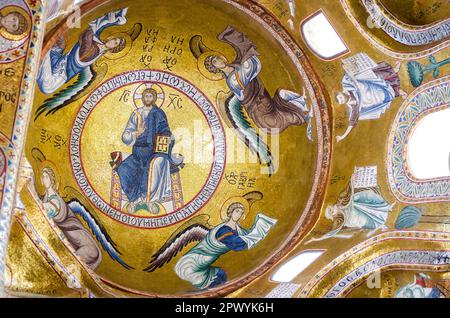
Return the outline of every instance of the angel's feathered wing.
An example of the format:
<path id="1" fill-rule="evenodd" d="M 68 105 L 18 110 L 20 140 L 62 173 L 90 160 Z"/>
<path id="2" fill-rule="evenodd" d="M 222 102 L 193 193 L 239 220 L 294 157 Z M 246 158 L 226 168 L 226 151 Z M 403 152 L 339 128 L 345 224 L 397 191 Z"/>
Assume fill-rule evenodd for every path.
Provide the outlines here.
<path id="1" fill-rule="evenodd" d="M 101 245 L 104 250 L 110 255 L 110 257 L 127 269 L 134 269 L 124 262 L 120 257 L 121 253 L 118 249 L 116 243 L 112 239 L 102 224 L 100 220 L 93 214 L 89 211 L 93 209 L 92 208 L 82 195 L 76 190 L 71 187 L 65 187 L 66 196 L 64 198 L 68 205 L 75 215 L 79 216 L 85 221 L 92 232 L 95 236 L 97 240 Z"/>
<path id="2" fill-rule="evenodd" d="M 142 271 L 152 272 L 168 263 L 185 247 L 190 243 L 202 241 L 210 231 L 210 227 L 208 223 L 209 215 L 203 214 L 189 220 L 176 230 L 166 242 L 152 257 L 148 266 Z"/>
<path id="3" fill-rule="evenodd" d="M 108 66 L 105 62 L 97 63 L 83 69 L 77 76 L 75 82 L 46 100 L 44 102 L 37 110 L 35 116 L 35 120 L 44 113 L 46 115 L 53 114 L 62 108 L 87 95 L 91 90 L 99 85 L 106 75 L 108 70 Z M 142 31 L 142 23 L 135 23 L 126 33 L 128 34 L 133 42 L 138 38 Z"/>
<path id="4" fill-rule="evenodd" d="M 258 56 L 259 54 L 254 43 L 242 32 L 239 31 L 234 28 L 235 27 L 228 25 L 223 32 L 218 35 L 218 40 L 219 40 L 230 45 L 234 48 L 236 55 L 235 60 L 230 65 L 240 65 L 250 57 L 253 56 Z"/>
<path id="5" fill-rule="evenodd" d="M 90 90 L 88 87 L 95 87 L 101 82 L 107 73 L 108 67 L 106 63 L 99 64 L 101 65 L 96 64 L 96 68 L 92 65 L 83 69 L 77 76 L 75 82 L 51 97 L 45 100 L 43 104 L 39 106 L 35 114 L 35 120 L 43 114 L 48 115 L 53 114 L 62 108 L 85 96 Z"/>
<path id="6" fill-rule="evenodd" d="M 238 98 L 231 93 L 227 94 L 223 92 L 218 93 L 216 103 L 222 118 L 224 118 L 228 125 L 236 130 L 238 136 L 247 146 L 252 152 L 257 154 L 260 163 L 267 165 L 269 170 L 269 175 L 272 175 L 274 170 L 271 152 L 267 144 L 265 144 L 256 130 L 251 124 L 249 119 Z"/>

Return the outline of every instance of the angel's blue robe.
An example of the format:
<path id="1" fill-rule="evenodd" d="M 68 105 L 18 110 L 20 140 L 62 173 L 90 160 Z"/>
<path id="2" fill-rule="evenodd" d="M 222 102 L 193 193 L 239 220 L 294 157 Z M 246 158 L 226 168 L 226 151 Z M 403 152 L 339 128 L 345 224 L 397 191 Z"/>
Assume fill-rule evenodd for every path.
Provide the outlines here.
<path id="1" fill-rule="evenodd" d="M 188 281 L 195 287 L 199 289 L 212 288 L 224 283 L 228 279 L 223 269 L 212 265 L 222 255 L 232 250 L 237 251 L 251 249 L 266 237 L 269 231 L 275 224 L 277 220 L 271 218 L 260 212 L 256 217 L 253 226 L 248 230 L 243 229 L 238 225 L 235 231 L 223 223 L 215 227 L 208 233 L 204 239 L 183 256 L 179 260 L 175 266 L 175 273 L 182 279 Z"/>
<path id="2" fill-rule="evenodd" d="M 158 157 L 162 159 L 160 164 L 162 173 L 153 176 L 152 183 L 156 186 L 152 195 L 153 198 L 158 191 L 161 202 L 163 196 L 170 190 L 165 181 L 170 181 L 170 171 L 162 171 L 168 169 L 170 160 L 170 155 L 174 142 L 172 141 L 169 148 L 169 154 L 164 153 L 154 152 L 154 143 L 157 135 L 162 136 L 172 136 L 166 115 L 160 108 L 154 105 L 145 117 L 141 117 L 145 122 L 145 129 L 143 133 L 135 139 L 132 150 L 132 154 L 121 163 L 117 169 L 120 179 L 122 189 L 125 193 L 129 201 L 135 201 L 140 198 L 146 198 L 148 189 L 148 180 L 150 164 L 153 159 Z M 137 129 L 137 117 L 141 116 L 142 108 L 132 113 L 126 129 L 123 134 L 122 138 L 125 144 L 131 144 L 133 141 L 130 137 L 132 132 Z"/>
<path id="3" fill-rule="evenodd" d="M 239 235 L 238 231 L 233 229 L 228 226 L 224 225 L 225 226 L 220 227 L 215 236 L 218 241 L 222 243 L 231 251 L 239 251 L 243 250 L 248 249 L 248 245 Z M 216 274 L 216 278 L 212 282 L 208 288 L 212 288 L 221 285 L 227 281 L 227 276 L 225 271 L 220 268 Z"/>
<path id="4" fill-rule="evenodd" d="M 67 54 L 64 54 L 64 49 L 56 45 L 50 50 L 44 58 L 39 70 L 37 77 L 37 82 L 41 91 L 47 94 L 53 93 L 59 88 L 98 60 L 104 53 L 100 53 L 94 58 L 86 62 L 81 61 L 80 54 L 80 41 L 78 41 Z M 89 25 L 94 35 L 91 45 L 95 42 L 99 44 L 104 44 L 100 37 L 101 33 L 107 28 L 116 25 L 122 25 L 126 23 L 126 16 L 127 8 L 111 12 L 91 22 Z M 87 73 L 85 77 L 90 77 Z M 89 81 L 89 78 L 84 79 Z"/>

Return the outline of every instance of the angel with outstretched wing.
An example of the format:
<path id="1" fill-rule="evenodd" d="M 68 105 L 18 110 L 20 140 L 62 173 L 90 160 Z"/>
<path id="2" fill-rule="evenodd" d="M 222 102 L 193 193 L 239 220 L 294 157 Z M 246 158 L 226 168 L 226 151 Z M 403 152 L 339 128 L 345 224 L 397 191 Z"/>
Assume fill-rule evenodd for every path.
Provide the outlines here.
<path id="1" fill-rule="evenodd" d="M 268 92 L 259 76 L 262 66 L 256 46 L 246 35 L 238 31 L 233 26 L 228 26 L 223 32 L 218 35 L 218 39 L 232 46 L 237 54 L 235 60 L 230 64 L 221 52 L 216 52 L 206 46 L 200 35 L 193 36 L 190 40 L 190 49 L 197 61 L 198 68 L 202 75 L 211 80 L 225 79 L 230 92 L 219 92 L 216 102 L 220 113 L 229 126 L 235 128 L 238 135 L 246 144 L 252 152 L 256 153 L 261 163 L 266 164 L 269 168 L 269 173 L 273 172 L 274 168 L 269 147 L 262 141 L 260 136 L 256 131 L 256 127 L 267 130 L 269 134 L 280 133 L 292 125 L 300 125 L 307 123 L 307 136 L 312 141 L 312 130 L 311 121 L 313 113 L 307 109 L 305 92 L 301 95 L 295 92 L 284 89 L 277 89 L 273 98 Z"/>
<path id="2" fill-rule="evenodd" d="M 168 263 L 189 244 L 195 242 L 199 242 L 179 259 L 175 266 L 175 272 L 180 278 L 189 282 L 198 289 L 203 289 L 216 287 L 226 282 L 227 278 L 226 272 L 221 268 L 212 266 L 220 256 L 230 251 L 240 251 L 253 248 L 266 237 L 269 231 L 277 221 L 262 213 L 257 214 L 253 226 L 247 230 L 238 225 L 248 212 L 252 203 L 262 198 L 262 193 L 254 191 L 240 197 L 232 197 L 223 205 L 221 213 L 223 223 L 213 227 L 208 223 L 209 215 L 200 215 L 191 219 L 176 230 L 161 248 L 153 255 L 149 265 L 144 271 L 152 272 Z"/>
<path id="3" fill-rule="evenodd" d="M 107 73 L 108 67 L 106 63 L 101 61 L 101 57 L 116 59 L 124 55 L 131 46 L 132 42 L 139 36 L 142 30 L 142 24 L 136 23 L 130 30 L 112 35 L 105 40 L 100 38 L 103 31 L 109 27 L 123 25 L 127 22 L 126 16 L 127 8 L 123 8 L 106 14 L 90 23 L 88 28 L 81 33 L 79 40 L 68 53 L 64 53 L 65 45 L 64 37 L 60 38 L 57 42 L 43 58 L 37 77 L 37 82 L 40 89 L 44 94 L 54 94 L 38 107 L 35 115 L 35 119 L 44 114 L 52 114 L 76 100 L 84 96 L 90 91 L 89 87 L 95 87 L 101 82 Z M 73 79 L 71 84 L 59 92 L 55 92 Z"/>
<path id="4" fill-rule="evenodd" d="M 41 198 L 49 218 L 53 220 L 75 251 L 75 254 L 94 271 L 102 261 L 102 252 L 98 244 L 108 253 L 111 258 L 127 269 L 132 269 L 132 267 L 125 263 L 121 257 L 121 253 L 99 219 L 92 213 L 93 208 L 78 191 L 70 187 L 65 187 L 65 197 L 63 198 L 57 190 L 57 178 L 53 168 L 46 164 L 45 156 L 36 147 L 32 152 L 33 157 L 37 163 L 43 165 L 41 177 L 41 182 L 45 189 L 45 193 Z M 82 221 L 87 225 L 89 229 L 84 228 Z"/>

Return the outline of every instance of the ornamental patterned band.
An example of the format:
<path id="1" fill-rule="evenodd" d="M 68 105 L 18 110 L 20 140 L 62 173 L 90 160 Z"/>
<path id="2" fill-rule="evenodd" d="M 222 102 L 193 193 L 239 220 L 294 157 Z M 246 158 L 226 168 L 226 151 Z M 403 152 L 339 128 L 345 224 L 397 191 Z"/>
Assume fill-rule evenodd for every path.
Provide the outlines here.
<path id="1" fill-rule="evenodd" d="M 418 266 L 435 266 L 450 265 L 450 252 L 446 251 L 411 250 L 401 250 L 399 251 L 393 252 L 381 255 L 359 267 L 350 273 L 346 275 L 326 293 L 325 298 L 334 298 L 340 295 L 354 283 L 364 277 L 380 269 L 391 265 L 402 266 L 411 266 L 409 265 Z"/>
<path id="2" fill-rule="evenodd" d="M 395 119 L 391 129 L 391 134 L 388 140 L 387 161 L 387 173 L 391 190 L 399 201 L 403 202 L 414 203 L 440 201 L 450 201 L 450 178 L 447 177 L 424 180 L 418 180 L 412 174 L 407 164 L 406 155 L 408 141 L 418 122 L 423 116 L 434 111 L 449 107 L 450 99 L 450 86 L 448 81 L 450 77 L 447 76 L 439 80 L 434 81 L 424 85 L 414 93 L 404 104 L 400 109 Z"/>
<path id="3" fill-rule="evenodd" d="M 0 105 L 0 242 L 0 298 L 3 294 L 6 263 L 7 246 L 12 215 L 14 207 L 20 161 L 32 106 L 34 76 L 37 70 L 37 62 L 43 37 L 42 24 L 43 8 L 40 1 L 32 0 L 21 1 L 3 0 L 0 3 L 0 17 L 15 15 L 21 22 L 17 30 L 13 31 L 8 27 L 0 27 L 0 64 L 2 71 L 2 83 L 1 87 L 3 99 Z M 27 67 L 22 67 L 26 63 Z"/>
<path id="4" fill-rule="evenodd" d="M 378 26 L 382 28 L 385 33 L 395 40 L 403 44 L 410 46 L 418 46 L 431 44 L 447 38 L 450 34 L 450 19 L 446 19 L 443 21 L 433 25 L 425 27 L 413 27 L 409 25 L 405 25 L 393 17 L 389 17 L 377 3 L 375 0 L 364 0 L 363 3 L 367 11 Z"/>

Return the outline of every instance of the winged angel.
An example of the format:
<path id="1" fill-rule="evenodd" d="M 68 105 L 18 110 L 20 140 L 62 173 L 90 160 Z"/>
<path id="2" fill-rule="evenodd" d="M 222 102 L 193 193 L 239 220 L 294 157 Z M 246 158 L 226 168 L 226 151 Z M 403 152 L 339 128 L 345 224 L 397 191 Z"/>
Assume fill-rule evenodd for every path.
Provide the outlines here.
<path id="1" fill-rule="evenodd" d="M 245 143 L 251 151 L 257 154 L 260 162 L 267 165 L 271 175 L 274 169 L 270 149 L 261 139 L 252 122 L 260 129 L 264 129 L 271 134 L 283 132 L 288 126 L 307 124 L 307 136 L 312 141 L 312 122 L 313 112 L 308 110 L 306 102 L 305 90 L 302 95 L 286 89 L 277 89 L 273 98 L 268 92 L 259 76 L 262 66 L 256 46 L 246 35 L 236 30 L 233 26 L 228 26 L 223 32 L 218 35 L 218 39 L 232 46 L 236 53 L 236 58 L 231 64 L 222 53 L 214 51 L 205 45 L 200 35 L 193 36 L 190 41 L 190 48 L 192 53 L 197 60 L 198 69 L 204 77 L 215 81 L 225 79 L 229 89 L 228 93 L 222 91 L 218 93 L 216 103 L 222 118 L 226 121 L 229 126 L 235 129 L 238 135 Z"/>
<path id="2" fill-rule="evenodd" d="M 40 181 L 45 190 L 44 194 L 41 199 L 46 210 L 48 217 L 53 220 L 75 251 L 75 254 L 92 269 L 96 269 L 102 261 L 102 252 L 98 244 L 108 253 L 111 258 L 127 269 L 132 269 L 132 267 L 125 263 L 121 257 L 121 253 L 99 219 L 92 213 L 93 209 L 87 200 L 76 190 L 71 187 L 65 187 L 65 196 L 63 198 L 58 191 L 59 184 L 55 166 L 49 161 L 48 161 L 40 150 L 34 148 L 32 151 L 32 156 L 41 173 Z M 89 230 L 84 227 L 83 222 L 87 225 Z"/>
<path id="3" fill-rule="evenodd" d="M 78 41 L 68 53 L 64 53 L 65 45 L 64 37 L 60 37 L 58 41 L 43 58 L 37 77 L 37 82 L 40 89 L 44 94 L 53 94 L 51 98 L 46 99 L 42 105 L 38 107 L 35 116 L 35 120 L 44 113 L 53 114 L 70 103 L 86 95 L 92 88 L 97 86 L 104 78 L 108 70 L 108 66 L 102 58 L 114 60 L 125 56 L 131 48 L 133 42 L 140 34 L 142 30 L 142 23 L 136 23 L 129 31 L 114 33 L 104 40 L 100 38 L 103 31 L 109 27 L 123 25 L 127 22 L 126 16 L 128 8 L 124 8 L 119 10 L 107 13 L 103 16 L 89 23 L 89 27 L 82 32 Z M 55 92 L 74 78 L 73 83 L 57 93 Z"/>
<path id="4" fill-rule="evenodd" d="M 193 242 L 199 242 L 179 259 L 175 266 L 175 272 L 180 278 L 189 282 L 198 289 L 203 289 L 217 287 L 227 281 L 227 276 L 224 270 L 218 267 L 212 266 L 220 256 L 230 251 L 240 251 L 253 248 L 266 237 L 269 231 L 278 221 L 262 213 L 257 213 L 253 226 L 247 230 L 241 227 L 239 223 L 250 210 L 251 205 L 262 198 L 262 192 L 254 191 L 248 193 L 241 197 L 232 197 L 222 206 L 221 215 L 223 223 L 213 227 L 208 222 L 211 216 L 203 214 L 191 219 L 178 228 L 160 249 L 153 255 L 149 265 L 144 271 L 152 272 L 170 262 L 184 247 Z"/>

